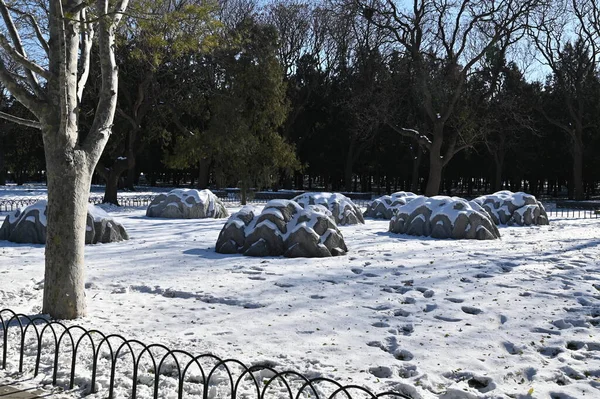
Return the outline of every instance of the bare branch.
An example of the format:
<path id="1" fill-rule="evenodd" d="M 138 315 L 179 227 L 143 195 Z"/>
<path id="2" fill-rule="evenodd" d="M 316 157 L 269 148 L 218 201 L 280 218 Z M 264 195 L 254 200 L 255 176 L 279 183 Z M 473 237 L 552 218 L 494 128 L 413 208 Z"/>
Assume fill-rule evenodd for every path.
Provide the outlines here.
<path id="1" fill-rule="evenodd" d="M 91 51 L 93 42 L 94 33 L 93 24 L 86 22 L 87 10 L 85 8 L 80 11 L 81 27 L 81 33 L 80 33 L 82 45 L 81 54 L 79 79 L 77 85 L 77 93 L 78 101 L 82 102 L 83 93 L 87 80 L 89 76 L 90 68 Z"/>
<path id="2" fill-rule="evenodd" d="M 50 77 L 50 73 L 45 69 L 34 62 L 30 60 L 25 56 L 20 53 L 14 48 L 10 44 L 8 40 L 4 35 L 0 33 L 0 46 L 11 55 L 14 60 L 15 61 L 26 69 L 41 76 L 47 80 Z"/>
<path id="3" fill-rule="evenodd" d="M 22 58 L 26 59 L 27 55 L 25 51 L 19 34 L 13 20 L 5 3 L 4 0 L 0 0 L 0 13 L 8 30 L 10 36 L 13 42 L 15 50 L 22 56 Z M 25 72 L 27 80 L 31 87 L 38 96 L 43 97 L 41 88 L 37 79 L 33 74 L 32 70 L 26 67 L 25 68 Z"/>
<path id="4" fill-rule="evenodd" d="M 48 56 L 50 51 L 48 44 L 37 21 L 34 16 L 30 13 L 22 11 L 17 8 L 8 6 L 8 9 L 13 12 L 23 16 L 28 19 L 35 32 L 38 41 L 44 50 Z"/>
<path id="5" fill-rule="evenodd" d="M 114 52 L 115 40 L 115 27 L 123 14 L 116 14 L 110 19 L 108 14 L 109 0 L 97 0 L 98 14 L 103 15 L 100 19 L 98 27 L 98 38 L 100 62 L 102 74 L 102 84 L 99 96 L 99 99 L 91 129 L 82 146 L 83 149 L 89 154 L 99 157 L 111 132 L 117 100 L 118 84 L 118 69 L 116 63 Z M 127 8 L 128 0 L 120 0 L 116 6 L 116 10 L 123 11 Z"/>
<path id="6" fill-rule="evenodd" d="M 429 150 L 431 147 L 432 142 L 428 137 L 422 134 L 418 131 L 414 129 L 404 128 L 400 128 L 386 121 L 386 125 L 393 129 L 396 132 L 406 137 L 412 138 L 418 142 L 420 146 Z"/>
<path id="7" fill-rule="evenodd" d="M 37 121 L 30 120 L 22 118 L 3 112 L 0 111 L 0 118 L 4 119 L 17 124 L 37 129 L 41 129 L 42 127 L 41 123 Z"/>

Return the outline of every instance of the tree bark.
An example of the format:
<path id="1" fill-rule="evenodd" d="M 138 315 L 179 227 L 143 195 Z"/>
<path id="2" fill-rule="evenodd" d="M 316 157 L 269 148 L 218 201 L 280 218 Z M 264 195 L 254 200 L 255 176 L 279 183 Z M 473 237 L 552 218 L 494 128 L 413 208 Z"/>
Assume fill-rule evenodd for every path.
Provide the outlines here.
<path id="1" fill-rule="evenodd" d="M 207 189 L 209 185 L 210 170 L 210 166 L 211 160 L 208 158 L 203 158 L 199 160 L 199 168 L 197 188 L 200 189 Z"/>
<path id="2" fill-rule="evenodd" d="M 418 145 L 417 147 L 415 155 L 413 159 L 413 165 L 411 179 L 411 192 L 417 193 L 419 188 L 419 171 L 423 153 Z"/>
<path id="3" fill-rule="evenodd" d="M 444 161 L 441 157 L 441 150 L 443 139 L 443 126 L 437 125 L 434 128 L 434 133 L 429 152 L 429 172 L 427 184 L 425 191 L 425 195 L 430 197 L 438 195 L 441 183 Z"/>
<path id="4" fill-rule="evenodd" d="M 6 185 L 6 177 L 5 158 L 5 152 L 4 148 L 0 145 L 0 185 Z"/>
<path id="5" fill-rule="evenodd" d="M 581 140 L 575 139 L 573 145 L 573 166 L 572 171 L 573 175 L 573 199 L 578 200 L 584 200 L 583 173 L 583 144 Z"/>
<path id="6" fill-rule="evenodd" d="M 347 152 L 345 165 L 344 172 L 344 186 L 346 192 L 352 192 L 352 172 L 354 161 L 355 156 L 354 151 L 355 143 L 352 139 L 349 144 L 348 152 Z"/>
<path id="7" fill-rule="evenodd" d="M 43 313 L 48 313 L 55 319 L 71 319 L 86 316 L 84 251 L 89 191 L 91 182 L 91 172 L 87 155 L 82 151 L 61 148 L 60 144 L 47 143 L 46 158 L 48 195 L 47 216 L 47 230 L 45 252 L 45 269 Z M 57 132 L 48 132 L 45 136 L 48 143 L 50 137 Z"/>

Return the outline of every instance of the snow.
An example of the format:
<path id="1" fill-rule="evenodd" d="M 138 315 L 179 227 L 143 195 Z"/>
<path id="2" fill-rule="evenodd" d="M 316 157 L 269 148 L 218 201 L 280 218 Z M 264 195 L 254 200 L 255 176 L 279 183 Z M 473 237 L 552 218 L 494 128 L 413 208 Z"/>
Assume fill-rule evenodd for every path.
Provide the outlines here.
<path id="1" fill-rule="evenodd" d="M 188 207 L 191 207 L 195 204 L 202 203 L 209 203 L 209 211 L 213 211 L 214 204 L 209 200 L 216 197 L 210 190 L 183 189 L 174 189 L 165 194 L 168 196 L 174 196 L 182 200 L 180 202 Z M 189 197 L 194 198 L 194 202 L 190 203 L 185 200 Z M 177 206 L 177 203 L 169 203 L 168 206 L 172 205 Z M 153 206 L 158 206 L 156 205 L 150 205 Z"/>
<path id="2" fill-rule="evenodd" d="M 47 204 L 47 200 L 40 200 L 33 204 L 22 208 L 14 212 L 8 214 L 9 223 L 13 223 L 18 220 L 20 216 L 29 212 L 36 210 L 38 211 L 38 217 L 40 222 L 43 226 L 47 226 L 47 218 L 45 213 Z M 22 220 L 35 223 L 35 217 L 29 216 Z"/>
<path id="3" fill-rule="evenodd" d="M 453 225 L 460 214 L 468 214 L 473 212 L 477 212 L 487 218 L 487 214 L 483 208 L 477 203 L 457 197 L 439 196 L 430 197 L 422 196 L 417 196 L 403 205 L 397 208 L 397 212 L 410 214 L 423 205 L 432 211 L 430 218 L 431 219 L 438 215 L 442 214 L 448 217 L 448 218 Z M 425 221 L 424 215 L 419 215 L 419 218 Z"/>
<path id="4" fill-rule="evenodd" d="M 147 343 L 159 343 L 196 354 L 211 353 L 222 358 L 236 358 L 249 365 L 264 362 L 279 370 L 292 369 L 311 376 L 331 377 L 344 384 L 361 384 L 377 392 L 396 388 L 424 398 L 599 398 L 600 342 L 596 327 L 600 324 L 600 219 L 551 219 L 551 226 L 501 227 L 502 240 L 460 242 L 386 233 L 389 221 L 368 219 L 364 225 L 340 226 L 349 250 L 348 256 L 327 258 L 255 258 L 214 253 L 214 245 L 225 221 L 212 219 L 154 219 L 144 217 L 145 208 L 123 208 L 110 214 L 119 217 L 131 236 L 129 241 L 86 247 L 88 316 L 74 323 L 109 334 L 114 333 Z M 44 262 L 44 246 L 0 242 L 0 306 L 27 314 L 40 313 Z M 0 371 L 0 384 L 14 380 L 19 357 L 10 348 L 8 371 Z M 175 397 L 176 381 L 167 375 L 161 376 L 161 397 Z M 106 397 L 107 361 L 99 362 L 101 391 L 90 399 Z M 139 397 L 149 399 L 153 378 L 140 375 Z M 128 397 L 132 382 L 125 377 L 117 379 L 116 397 Z M 44 353 L 41 381 L 50 381 L 52 353 Z M 89 372 L 78 373 L 76 384 L 89 384 Z M 57 398 L 78 397 L 79 391 L 53 394 Z M 35 357 L 26 352 L 25 369 L 29 370 Z M 76 370 L 85 370 L 91 360 L 82 359 Z M 209 398 L 220 394 L 218 383 L 210 389 Z M 184 398 L 202 397 L 189 387 Z M 58 374 L 59 383 L 66 383 L 65 366 Z"/>
<path id="5" fill-rule="evenodd" d="M 98 206 L 92 205 L 94 204 L 88 204 L 88 214 L 92 216 L 94 222 L 99 222 L 105 219 L 108 219 L 112 217 L 104 210 Z"/>

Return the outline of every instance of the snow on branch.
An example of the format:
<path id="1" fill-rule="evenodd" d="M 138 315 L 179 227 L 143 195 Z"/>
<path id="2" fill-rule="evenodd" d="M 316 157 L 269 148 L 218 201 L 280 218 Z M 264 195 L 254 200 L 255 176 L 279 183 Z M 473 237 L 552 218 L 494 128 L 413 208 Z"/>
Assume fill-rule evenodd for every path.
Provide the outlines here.
<path id="1" fill-rule="evenodd" d="M 423 148 L 430 149 L 432 144 L 431 140 L 425 135 L 414 129 L 407 128 L 394 126 L 393 124 L 389 123 L 386 124 L 396 132 L 406 137 L 414 138 Z"/>

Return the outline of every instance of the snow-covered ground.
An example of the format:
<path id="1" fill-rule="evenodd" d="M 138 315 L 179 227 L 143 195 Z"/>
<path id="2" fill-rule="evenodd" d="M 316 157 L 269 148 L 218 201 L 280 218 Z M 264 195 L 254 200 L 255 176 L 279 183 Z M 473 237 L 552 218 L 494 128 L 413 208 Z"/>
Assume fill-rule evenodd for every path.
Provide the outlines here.
<path id="1" fill-rule="evenodd" d="M 86 246 L 88 317 L 76 322 L 85 327 L 184 350 L 196 354 L 209 352 L 223 358 L 236 358 L 249 365 L 266 361 L 279 370 L 291 369 L 313 376 L 333 377 L 343 384 L 361 384 L 376 392 L 395 389 L 423 398 L 600 398 L 600 282 L 600 220 L 551 219 L 550 227 L 501 227 L 502 240 L 438 240 L 387 233 L 388 221 L 367 220 L 365 225 L 340 226 L 350 252 L 346 256 L 314 259 L 254 258 L 214 253 L 214 245 L 225 220 L 173 220 L 145 218 L 145 208 L 105 208 L 122 222 L 132 239 L 125 242 Z M 42 300 L 44 246 L 14 244 L 0 240 L 0 306 L 27 314 L 39 313 Z M 117 397 L 127 396 L 132 383 L 118 378 Z M 15 355 L 8 372 L 0 372 L 0 383 L 14 378 Z M 173 397 L 167 385 L 161 395 Z M 37 381 L 48 381 L 48 375 L 41 375 Z M 149 390 L 140 390 L 141 397 L 147 397 Z M 82 376 L 77 383 L 90 383 Z M 77 390 L 65 396 L 77 396 Z"/>

